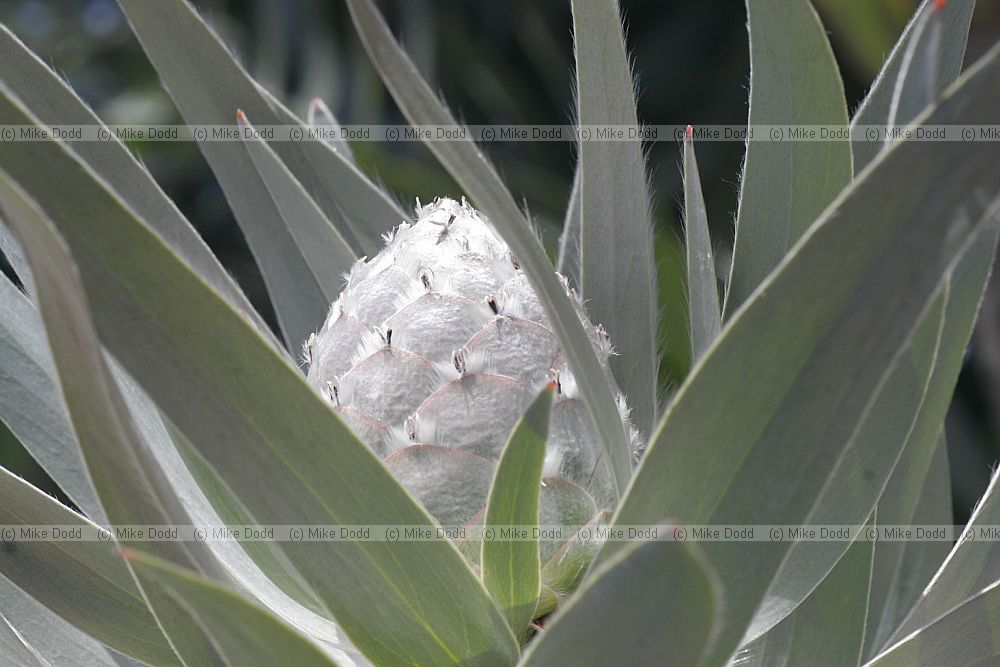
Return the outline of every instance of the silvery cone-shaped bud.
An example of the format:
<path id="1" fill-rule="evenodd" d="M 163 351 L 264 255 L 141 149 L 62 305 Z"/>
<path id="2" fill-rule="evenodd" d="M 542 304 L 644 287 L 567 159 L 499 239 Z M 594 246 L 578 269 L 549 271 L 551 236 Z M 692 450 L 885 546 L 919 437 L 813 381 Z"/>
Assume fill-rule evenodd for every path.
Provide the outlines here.
<path id="1" fill-rule="evenodd" d="M 602 455 L 597 433 L 537 296 L 506 245 L 479 212 L 464 202 L 442 199 L 416 209 L 417 223 L 403 223 L 386 237 L 386 247 L 371 260 L 358 260 L 322 328 L 305 344 L 309 379 L 353 430 L 443 526 L 473 525 L 481 521 L 496 463 L 515 424 L 544 385 L 555 378 L 559 386 L 551 415 L 540 503 L 540 524 L 569 526 L 568 535 L 584 524 L 603 521 L 613 507 L 612 472 Z M 548 598 L 539 609 L 555 605 L 555 594 L 571 591 L 590 558 L 589 550 L 570 540 L 542 541 L 543 581 Z M 608 365 L 611 346 L 604 328 L 591 324 L 577 294 L 566 286 L 611 385 L 615 386 Z M 474 564 L 478 561 L 479 545 L 470 542 L 459 545 Z M 618 401 L 623 422 L 636 441 L 623 397 Z"/>

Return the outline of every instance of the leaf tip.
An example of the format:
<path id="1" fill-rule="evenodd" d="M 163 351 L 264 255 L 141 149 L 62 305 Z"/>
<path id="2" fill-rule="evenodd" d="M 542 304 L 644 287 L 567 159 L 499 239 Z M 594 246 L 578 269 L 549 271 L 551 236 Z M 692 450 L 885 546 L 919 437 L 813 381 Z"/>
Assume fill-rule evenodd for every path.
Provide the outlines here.
<path id="1" fill-rule="evenodd" d="M 236 117 L 238 124 L 243 125 L 247 125 L 248 121 L 245 113 L 242 109 L 238 108 L 236 111 Z"/>
<path id="2" fill-rule="evenodd" d="M 948 0 L 934 0 L 934 7 L 936 11 L 940 12 L 944 10 L 948 4 Z"/>
<path id="3" fill-rule="evenodd" d="M 689 140 L 693 139 L 693 126 L 689 124 L 689 125 L 686 126 L 685 135 L 685 139 Z"/>

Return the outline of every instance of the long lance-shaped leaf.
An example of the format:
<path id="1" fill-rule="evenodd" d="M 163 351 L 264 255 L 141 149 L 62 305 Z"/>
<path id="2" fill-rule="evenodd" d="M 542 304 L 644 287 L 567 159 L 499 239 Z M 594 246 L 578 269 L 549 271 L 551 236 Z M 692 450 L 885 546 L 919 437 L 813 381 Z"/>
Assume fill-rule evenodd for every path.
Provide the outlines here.
<path id="1" fill-rule="evenodd" d="M 242 111 L 237 111 L 238 124 L 245 129 L 243 139 L 253 163 L 298 251 L 315 282 L 329 303 L 335 302 L 343 287 L 344 277 L 358 257 L 299 182 L 256 131 L 250 121 Z"/>
<path id="2" fill-rule="evenodd" d="M 539 498 L 554 384 L 550 383 L 528 408 L 514 429 L 500 457 L 487 501 L 484 528 L 498 534 L 509 526 L 537 526 L 539 519 Z M 504 613 L 514 634 L 519 637 L 523 636 L 532 620 L 539 599 L 541 566 L 538 540 L 519 537 L 515 540 L 493 539 L 483 541 L 481 562 L 483 582 Z"/>
<path id="3" fill-rule="evenodd" d="M 873 160 L 883 147 L 883 135 L 876 133 L 866 134 L 866 127 L 883 127 L 889 125 L 889 111 L 904 56 L 920 17 L 939 0 L 924 0 L 897 42 L 867 95 L 852 119 L 851 134 L 855 174 L 859 172 Z M 965 54 L 970 25 L 976 0 L 950 0 L 944 9 L 939 72 L 942 87 L 946 87 L 958 77 Z"/>
<path id="4" fill-rule="evenodd" d="M 870 588 L 875 542 L 862 530 L 832 571 L 799 607 L 789 616 L 735 655 L 733 664 L 742 667 L 763 667 L 808 665 L 813 667 L 857 665 L 860 660 L 866 624 L 868 593 Z M 874 527 L 874 522 L 870 521 L 866 528 Z"/>
<path id="5" fill-rule="evenodd" d="M 1000 579 L 1000 542 L 991 535 L 989 527 L 1000 524 L 1000 485 L 995 473 L 989 487 L 977 506 L 967 526 L 949 555 L 899 628 L 892 635 L 891 642 L 898 641 L 969 598 L 978 591 Z"/>
<path id="6" fill-rule="evenodd" d="M 891 129 L 904 127 L 935 101 L 950 81 L 941 73 L 943 52 L 941 44 L 946 3 L 938 2 L 924 9 L 919 17 L 902 60 L 900 72 L 897 78 L 890 106 L 887 127 Z M 892 141 L 891 134 L 887 133 L 886 141 Z"/>
<path id="7" fill-rule="evenodd" d="M 837 199 L 734 318 L 678 391 L 650 446 L 615 519 L 618 524 L 643 524 L 668 511 L 680 521 L 695 524 L 799 524 L 808 515 L 837 462 L 854 442 L 859 429 L 912 334 L 938 294 L 947 275 L 997 213 L 999 184 L 988 167 L 1000 158 L 1000 146 L 985 141 L 978 144 L 904 142 L 896 145 Z M 729 592 L 715 660 L 725 660 L 741 637 L 791 544 L 707 544 L 705 550 Z M 1000 112 L 1000 88 L 994 85 L 1000 70 L 1000 46 L 985 57 L 925 120 L 929 123 L 977 123 Z M 604 559 L 616 549 L 610 541 L 601 552 Z M 711 418 L 724 405 L 727 419 Z"/>
<path id="8" fill-rule="evenodd" d="M 157 410 L 129 377 L 117 365 L 111 364 L 112 373 L 146 445 L 182 501 L 195 525 L 220 526 L 225 523 L 238 526 L 259 524 L 256 520 L 240 510 L 238 501 L 203 461 L 192 452 L 186 441 L 175 448 L 172 438 L 181 436 L 164 425 Z M 273 545 L 256 541 L 241 545 L 219 539 L 208 544 L 230 575 L 268 607 L 324 644 L 332 654 L 350 661 L 358 657 L 344 645 L 343 633 L 328 619 L 329 613 L 300 582 L 301 577 L 277 554 L 272 553 Z M 36 387 L 32 392 L 31 419 L 37 421 L 44 408 L 63 405 L 63 399 L 55 379 L 43 325 L 33 306 L 4 279 L 0 287 L 0 296 L 6 286 L 15 291 L 17 298 L 8 312 L 28 314 L 18 319 L 24 327 L 23 336 L 25 347 L 37 346 L 40 363 L 51 371 L 53 379 Z M 79 461 L 76 469 L 63 474 L 62 468 L 55 468 L 64 489 L 72 486 L 65 481 L 67 476 L 82 475 L 89 487 L 89 475 L 77 449 Z M 74 447 L 78 447 L 67 418 L 64 414 L 61 422 L 53 424 L 53 436 L 71 440 Z M 56 451 L 51 454 L 64 467 L 69 454 Z M 95 494 L 91 491 L 99 516 L 105 517 Z M 107 518 L 101 518 L 98 522 L 107 526 Z M 23 379 L 24 374 L 17 370 L 16 377 Z"/>
<path id="9" fill-rule="evenodd" d="M 0 575 L 0 607 L 23 641 L 30 646 L 52 667 L 117 667 L 108 651 L 95 639 L 85 634 Z"/>
<path id="10" fill-rule="evenodd" d="M 573 288 L 579 290 L 580 282 L 580 232 L 582 216 L 582 200 L 580 188 L 580 170 L 578 165 L 576 170 L 564 218 L 563 229 L 560 239 L 559 252 L 556 268 L 558 272 L 565 276 Z"/>
<path id="11" fill-rule="evenodd" d="M 856 430 L 850 443 L 822 479 L 824 486 L 815 498 L 803 522 L 810 525 L 858 525 L 870 515 L 904 448 L 927 391 L 942 334 L 947 289 L 935 302 L 907 345 L 899 362 L 895 364 Z M 831 570 L 850 545 L 846 542 L 802 540 L 792 544 L 764 600 L 744 638 L 747 642 L 777 623 L 795 608 Z"/>
<path id="12" fill-rule="evenodd" d="M 106 524 L 107 518 L 99 502 L 66 412 L 66 407 L 60 394 L 39 315 L 28 299 L 5 276 L 0 276 L 0 312 L 5 313 L 0 323 L 0 405 L 0 419 L 33 457 L 77 506 L 96 522 Z"/>
<path id="13" fill-rule="evenodd" d="M 881 649 L 915 603 L 950 551 L 951 542 L 921 539 L 912 541 L 880 541 L 876 545 L 866 631 L 864 657 L 871 657 Z M 950 473 L 945 439 L 942 431 L 930 457 L 916 448 L 906 450 L 879 502 L 878 511 L 885 525 L 951 525 L 952 519 Z"/>
<path id="14" fill-rule="evenodd" d="M 129 549 L 124 554 L 145 585 L 157 585 L 163 588 L 191 618 L 210 637 L 227 665 L 272 665 L 285 664 L 306 667 L 335 667 L 335 663 L 310 641 L 266 610 L 251 603 L 241 596 L 188 570 L 184 570 L 160 559 Z"/>
<path id="15" fill-rule="evenodd" d="M 771 142 L 759 139 L 747 144 L 739 201 L 731 275 L 725 301 L 725 319 L 730 318 L 834 198 L 852 179 L 851 147 L 848 139 L 805 141 L 784 137 Z M 816 125 L 847 126 L 848 117 L 840 73 L 821 22 L 808 0 L 747 0 L 750 40 L 751 83 L 749 125 Z"/>
<path id="16" fill-rule="evenodd" d="M 557 335 L 601 438 L 601 442 L 612 468 L 618 493 L 624 489 L 632 471 L 630 445 L 624 431 L 611 390 L 577 314 L 561 283 L 554 272 L 541 244 L 488 159 L 471 140 L 447 142 L 428 142 L 427 145 L 480 210 L 484 212 L 511 249 L 536 291 Z M 452 114 L 435 95 L 393 37 L 381 14 L 370 0 L 347 0 L 356 27 L 377 70 L 406 117 L 414 125 L 458 125 Z"/>
<path id="17" fill-rule="evenodd" d="M 640 141 L 602 141 L 593 136 L 579 144 L 580 234 L 580 290 L 593 320 L 605 325 L 619 353 L 610 362 L 618 383 L 629 400 L 633 422 L 645 436 L 650 433 L 656 418 L 657 374 L 656 337 L 657 296 L 653 252 L 653 233 L 648 185 Z M 617 0 L 572 0 L 576 60 L 578 121 L 582 125 L 638 126 L 635 96 Z"/>
<path id="18" fill-rule="evenodd" d="M 107 141 L 86 141 L 73 143 L 70 148 L 99 175 L 187 262 L 210 284 L 255 323 L 259 330 L 270 336 L 270 331 L 242 292 L 190 224 L 156 183 L 149 173 L 112 131 L 105 128 Z M 104 125 L 101 121 L 66 83 L 4 26 L 0 24 L 0 60 L 4 65 L 0 72 L 0 84 L 4 85 L 44 122 L 50 125 Z"/>
<path id="19" fill-rule="evenodd" d="M 0 160 L 46 209 L 72 249 L 102 342 L 189 440 L 258 521 L 270 525 L 408 525 L 433 527 L 433 522 L 284 356 L 277 354 L 246 321 L 195 274 L 59 141 L 0 143 Z M 304 541 L 278 544 L 358 648 L 374 661 L 420 660 L 432 664 L 477 658 L 485 664 L 507 664 L 516 657 L 516 643 L 499 611 L 451 542 L 379 543 L 374 541 L 323 543 Z M 0 123 L 19 125 L 39 125 L 33 115 L 0 91 Z"/>
<path id="20" fill-rule="evenodd" d="M 119 0 L 132 28 L 185 119 L 192 124 L 231 124 L 236 108 L 241 108 L 259 125 L 294 125 L 306 133 L 310 130 L 272 96 L 258 86 L 186 0 L 167 0 L 151 3 L 140 0 Z M 390 196 L 359 171 L 349 158 L 321 141 L 276 141 L 270 145 L 346 238 L 357 244 L 354 250 L 370 255 L 382 246 L 381 235 L 408 217 Z M 201 147 L 234 206 L 239 193 L 229 189 L 253 180 L 248 173 L 241 171 L 242 149 L 231 142 L 209 142 Z"/>
<path id="21" fill-rule="evenodd" d="M 113 525 L 184 525 L 192 523 L 175 491 L 144 444 L 109 370 L 93 327 L 72 257 L 45 215 L 4 172 L 0 170 L 0 207 L 5 211 L 31 265 L 40 310 L 69 416 L 103 508 Z M 189 620 L 178 614 L 176 605 L 153 590 L 141 589 L 179 656 L 187 663 L 201 664 L 216 658 L 214 649 Z M 193 566 L 216 577 L 226 576 L 205 544 L 156 539 L 146 545 L 175 563 Z M 116 535 L 120 543 L 136 542 L 131 537 Z"/>
<path id="22" fill-rule="evenodd" d="M 865 663 L 865 667 L 938 667 L 942 665 L 996 665 L 1000 659 L 1000 639 L 994 629 L 1000 624 L 1000 581 L 997 581 L 928 625 L 917 630 L 871 661 Z"/>
<path id="23" fill-rule="evenodd" d="M 525 667 L 564 665 L 603 667 L 609 665 L 699 665 L 708 648 L 723 601 L 720 588 L 708 563 L 691 545 L 670 541 L 661 535 L 661 541 L 646 541 L 628 545 L 594 574 L 530 645 L 521 664 Z M 669 527 L 659 526 L 657 531 L 668 531 Z"/>
<path id="24" fill-rule="evenodd" d="M 684 211 L 686 242 L 688 303 L 690 336 L 692 349 L 692 359 L 696 361 L 704 354 L 721 332 L 721 315 L 714 257 L 698 167 L 695 153 L 692 128 L 689 127 L 685 136 L 683 152 L 684 192 Z"/>
<path id="25" fill-rule="evenodd" d="M 117 555 L 111 543 L 79 540 L 20 540 L 6 543 L 0 549 L 0 573 L 33 598 L 83 632 L 116 650 L 150 664 L 163 665 L 180 665 L 140 593 L 126 565 Z M 0 467 L 0 524 L 28 528 L 35 526 L 58 526 L 94 530 L 97 526 Z"/>
<path id="26" fill-rule="evenodd" d="M 993 261 L 1000 225 L 1000 218 L 986 227 L 961 259 L 949 279 L 948 297 L 943 314 L 936 308 L 929 311 L 919 326 L 913 342 L 904 348 L 904 355 L 886 382 L 860 428 L 852 449 L 841 459 L 822 496 L 816 501 L 808 522 L 822 524 L 858 524 L 885 492 L 890 474 L 895 474 L 897 458 L 903 457 L 916 479 L 899 480 L 892 493 L 915 492 L 932 456 L 951 399 Z M 842 544 L 834 542 L 805 542 L 794 545 L 747 634 L 748 640 L 768 628 L 794 608 L 843 552 Z M 888 524 L 907 524 L 914 507 L 898 508 L 896 502 L 905 500 L 890 495 L 882 515 Z M 873 609 L 881 614 L 887 580 L 877 577 L 873 584 Z M 884 564 L 885 550 L 893 551 L 896 545 L 887 544 L 877 551 L 880 565 Z M 872 642 L 873 634 L 868 634 L 865 642 Z"/>
<path id="27" fill-rule="evenodd" d="M 132 0 L 121 0 L 121 5 L 139 39 L 185 120 L 192 125 L 231 125 L 237 109 L 242 108 L 258 125 L 299 125 L 301 133 L 309 130 L 261 89 L 252 80 L 185 0 L 170 0 L 154 3 Z M 288 348 L 296 351 L 322 322 L 330 301 L 317 283 L 288 226 L 275 223 L 282 218 L 258 172 L 237 141 L 203 141 L 199 145 L 227 197 L 263 275 Z M 274 140 L 270 145 L 323 209 L 327 217 L 341 225 L 341 232 L 366 253 L 379 245 L 358 240 L 361 230 L 378 235 L 406 217 L 399 208 L 347 160 L 326 144 L 303 135 L 303 141 Z M 331 232 L 328 225 L 314 224 L 308 231 L 315 239 Z M 310 226 L 314 220 L 307 218 L 295 222 L 300 227 Z"/>

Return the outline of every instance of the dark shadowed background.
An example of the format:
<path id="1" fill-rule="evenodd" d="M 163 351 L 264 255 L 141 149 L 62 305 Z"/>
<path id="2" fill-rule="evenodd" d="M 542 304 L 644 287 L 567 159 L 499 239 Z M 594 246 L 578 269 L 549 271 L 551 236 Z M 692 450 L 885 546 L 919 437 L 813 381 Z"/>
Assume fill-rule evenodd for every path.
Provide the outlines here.
<path id="1" fill-rule="evenodd" d="M 418 65 L 456 111 L 469 123 L 560 124 L 573 119 L 572 44 L 569 0 L 387 0 L 380 3 Z M 343 124 L 398 123 L 402 118 L 370 67 L 342 3 L 319 0 L 195 0 L 198 7 L 256 77 L 302 116 L 312 96 L 321 96 Z M 741 1 L 667 2 L 660 0 L 621 0 L 639 83 L 639 120 L 652 124 L 745 124 L 749 83 L 745 9 Z M 0 19 L 61 74 L 107 123 L 175 123 L 181 120 L 113 0 L 0 0 Z M 947 422 L 957 520 L 964 521 L 986 484 L 992 463 L 1000 457 L 1000 283 L 995 275 Z M 194 143 L 133 143 L 134 150 L 267 317 L 272 317 L 260 277 L 221 191 Z M 680 242 L 678 145 L 671 140 L 649 145 L 661 286 L 664 384 L 676 385 L 688 370 Z M 824 19 L 840 62 L 849 106 L 855 108 L 917 3 L 913 0 L 813 0 Z M 493 143 L 488 150 L 513 190 L 536 218 L 547 246 L 555 247 L 572 177 L 574 155 L 571 143 Z M 419 144 L 366 142 L 353 145 L 358 161 L 406 200 L 461 193 Z M 709 217 L 723 276 L 732 239 L 742 144 L 715 142 L 697 147 Z M 1000 38 L 1000 2 L 979 0 L 966 60 L 969 64 Z M 0 464 L 43 484 L 45 478 L 0 424 Z"/>

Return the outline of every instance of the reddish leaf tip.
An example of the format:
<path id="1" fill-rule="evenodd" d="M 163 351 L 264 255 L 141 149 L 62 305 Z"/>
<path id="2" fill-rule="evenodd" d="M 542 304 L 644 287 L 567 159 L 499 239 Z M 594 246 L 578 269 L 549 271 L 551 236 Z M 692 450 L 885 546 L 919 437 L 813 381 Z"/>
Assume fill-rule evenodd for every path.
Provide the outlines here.
<path id="1" fill-rule="evenodd" d="M 548 390 L 555 390 L 557 387 L 557 382 L 553 380 L 547 383 L 546 388 Z"/>
<path id="2" fill-rule="evenodd" d="M 124 559 L 129 560 L 137 556 L 138 552 L 130 547 L 126 547 L 122 546 L 117 548 L 118 555 Z"/>
<path id="3" fill-rule="evenodd" d="M 243 110 L 238 108 L 236 111 L 236 116 L 238 123 L 245 124 L 247 121 L 246 115 Z"/>
<path id="4" fill-rule="evenodd" d="M 685 132 L 685 136 L 688 140 L 693 138 L 693 126 L 689 124 L 686 128 Z"/>
<path id="5" fill-rule="evenodd" d="M 946 7 L 948 3 L 948 0 L 935 0 L 934 4 L 937 11 L 943 11 Z"/>

